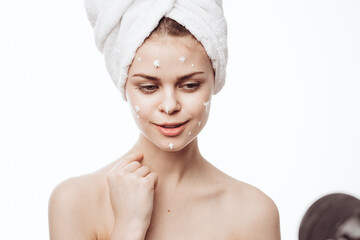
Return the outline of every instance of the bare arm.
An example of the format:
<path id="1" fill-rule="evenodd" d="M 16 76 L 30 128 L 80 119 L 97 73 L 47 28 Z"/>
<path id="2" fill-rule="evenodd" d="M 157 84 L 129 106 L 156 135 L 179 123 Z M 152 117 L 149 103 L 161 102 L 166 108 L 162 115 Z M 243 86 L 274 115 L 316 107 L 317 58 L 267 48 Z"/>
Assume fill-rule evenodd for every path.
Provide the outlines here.
<path id="1" fill-rule="evenodd" d="M 231 205 L 233 210 L 232 217 L 232 221 L 236 223 L 233 225 L 235 230 L 232 239 L 246 239 L 269 240 L 281 240 L 280 231 L 280 223 L 278 210 L 274 202 L 266 195 L 255 187 L 245 185 L 234 190 L 236 197 L 232 199 Z"/>
<path id="2" fill-rule="evenodd" d="M 280 240 L 281 239 L 280 234 L 280 226 L 279 213 L 277 208 L 274 202 L 270 199 L 263 199 L 262 202 L 263 206 L 258 209 L 258 211 L 254 212 L 254 219 L 257 223 L 252 225 L 251 235 L 252 237 L 248 239 Z"/>
<path id="3" fill-rule="evenodd" d="M 58 185 L 54 190 L 50 198 L 49 205 L 49 231 L 51 240 L 66 240 L 70 239 L 85 240 L 96 239 L 96 234 L 92 232 L 93 226 L 91 225 L 92 221 L 90 220 L 91 216 L 90 211 L 83 211 L 86 207 L 86 202 L 84 198 L 84 194 L 81 189 L 81 185 L 78 179 L 74 178 L 66 181 Z"/>

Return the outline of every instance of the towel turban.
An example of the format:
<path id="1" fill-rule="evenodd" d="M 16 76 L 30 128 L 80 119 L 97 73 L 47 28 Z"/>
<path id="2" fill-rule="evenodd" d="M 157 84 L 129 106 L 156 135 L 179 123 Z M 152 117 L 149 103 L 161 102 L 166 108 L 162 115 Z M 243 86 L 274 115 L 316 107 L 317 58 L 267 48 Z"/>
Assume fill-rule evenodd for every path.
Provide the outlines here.
<path id="1" fill-rule="evenodd" d="M 227 47 L 227 27 L 222 8 L 222 0 L 85 0 L 85 6 L 89 20 L 94 30 L 95 42 L 99 51 L 103 53 L 107 69 L 112 79 L 124 98 L 125 98 L 125 86 L 129 67 L 132 62 L 137 50 L 151 33 L 158 25 L 159 21 L 164 17 L 171 18 L 189 30 L 192 34 L 203 46 L 208 55 L 211 60 L 215 75 L 214 94 L 218 93 L 222 88 L 225 82 L 227 58 L 228 54 Z"/>

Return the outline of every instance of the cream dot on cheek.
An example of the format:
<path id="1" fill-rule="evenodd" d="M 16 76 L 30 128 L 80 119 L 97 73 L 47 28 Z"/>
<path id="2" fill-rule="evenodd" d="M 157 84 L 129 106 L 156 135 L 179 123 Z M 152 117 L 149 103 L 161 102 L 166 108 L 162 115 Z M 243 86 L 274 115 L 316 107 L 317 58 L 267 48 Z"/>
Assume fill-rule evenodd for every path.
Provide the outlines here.
<path id="1" fill-rule="evenodd" d="M 204 102 L 203 104 L 206 110 L 207 113 L 208 111 L 208 109 L 210 101 L 206 101 L 208 102 Z"/>
<path id="2" fill-rule="evenodd" d="M 201 121 L 199 121 L 198 124 L 199 128 L 201 125 Z"/>
<path id="3" fill-rule="evenodd" d="M 188 134 L 190 137 L 192 133 L 190 130 Z"/>
<path id="4" fill-rule="evenodd" d="M 135 104 L 134 109 L 136 113 L 140 112 L 140 108 L 137 104 L 136 106 Z"/>

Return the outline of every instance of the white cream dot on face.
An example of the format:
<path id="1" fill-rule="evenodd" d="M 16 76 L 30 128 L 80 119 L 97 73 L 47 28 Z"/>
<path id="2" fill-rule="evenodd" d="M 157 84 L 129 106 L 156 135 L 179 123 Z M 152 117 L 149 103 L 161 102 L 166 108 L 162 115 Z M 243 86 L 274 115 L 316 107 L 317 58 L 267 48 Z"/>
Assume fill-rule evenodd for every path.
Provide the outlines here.
<path id="1" fill-rule="evenodd" d="M 208 102 L 204 102 L 203 104 L 206 110 L 207 113 L 208 111 L 208 109 L 210 101 L 206 101 Z"/>
<path id="2" fill-rule="evenodd" d="M 160 60 L 157 59 L 153 61 L 153 65 L 155 68 L 159 68 L 160 66 Z"/>
<path id="3" fill-rule="evenodd" d="M 190 137 L 192 133 L 190 130 L 188 134 Z"/>
<path id="4" fill-rule="evenodd" d="M 198 124 L 199 128 L 201 125 L 201 121 L 199 121 Z"/>
<path id="5" fill-rule="evenodd" d="M 169 115 L 169 111 L 170 109 L 168 105 L 165 106 L 165 111 L 167 115 Z"/>
<path id="6" fill-rule="evenodd" d="M 136 106 L 135 104 L 134 109 L 136 113 L 140 112 L 140 108 L 137 104 Z"/>
<path id="7" fill-rule="evenodd" d="M 173 150 L 174 149 L 174 145 L 175 144 L 171 143 L 169 145 L 170 150 Z"/>
<path id="8" fill-rule="evenodd" d="M 143 59 L 140 57 L 138 57 L 137 60 L 140 61 Z"/>
<path id="9" fill-rule="evenodd" d="M 194 64 L 191 64 L 191 67 L 194 67 Z"/>
<path id="10" fill-rule="evenodd" d="M 186 59 L 184 56 L 180 56 L 182 57 L 179 57 L 179 61 L 182 63 L 184 63 Z"/>

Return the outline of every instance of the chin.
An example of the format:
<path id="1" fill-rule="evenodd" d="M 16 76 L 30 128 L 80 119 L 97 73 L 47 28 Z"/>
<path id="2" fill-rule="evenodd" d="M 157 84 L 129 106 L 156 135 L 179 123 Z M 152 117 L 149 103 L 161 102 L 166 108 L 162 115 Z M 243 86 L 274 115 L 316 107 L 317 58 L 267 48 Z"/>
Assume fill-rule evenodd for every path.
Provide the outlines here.
<path id="1" fill-rule="evenodd" d="M 168 139 L 158 144 L 156 144 L 159 149 L 163 151 L 170 152 L 175 152 L 180 151 L 187 147 L 193 140 L 184 142 L 179 140 L 175 138 L 173 139 Z"/>
<path id="2" fill-rule="evenodd" d="M 160 138 L 161 139 L 148 136 L 145 134 L 143 134 L 149 141 L 150 142 L 160 150 L 168 152 L 175 152 L 180 151 L 187 147 L 187 146 L 193 142 L 196 137 L 196 136 L 191 138 L 185 139 L 187 136 L 168 137 L 161 136 Z"/>

